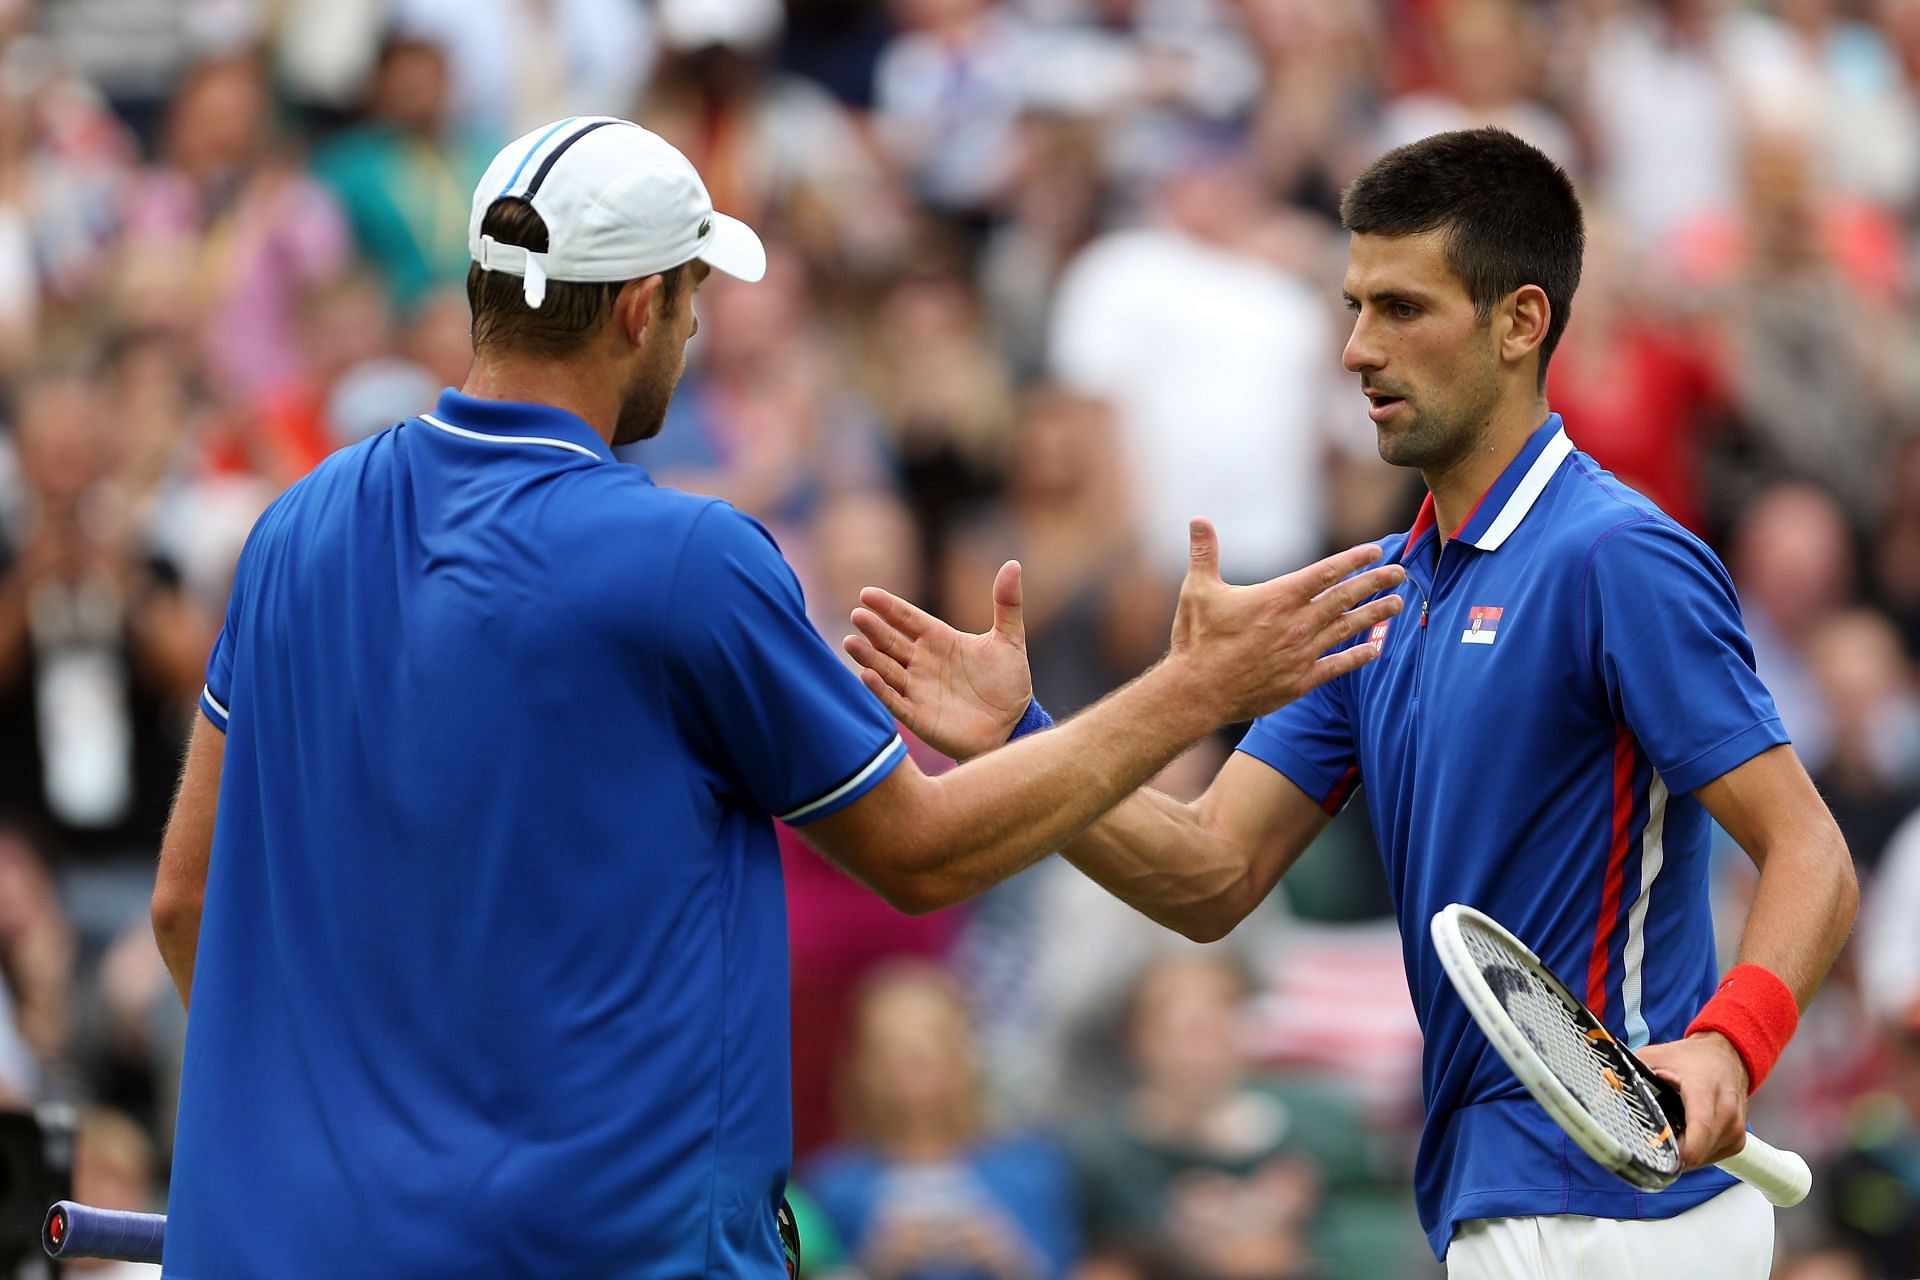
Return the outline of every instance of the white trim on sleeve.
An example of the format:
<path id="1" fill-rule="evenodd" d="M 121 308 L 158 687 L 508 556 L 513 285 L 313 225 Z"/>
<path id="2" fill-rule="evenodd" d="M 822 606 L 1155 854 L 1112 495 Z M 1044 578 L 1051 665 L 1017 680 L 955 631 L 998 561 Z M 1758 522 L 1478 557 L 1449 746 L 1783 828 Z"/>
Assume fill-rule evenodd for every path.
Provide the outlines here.
<path id="1" fill-rule="evenodd" d="M 865 766 L 851 778 L 823 796 L 777 817 L 779 821 L 791 824 L 799 821 L 839 800 L 865 783 L 897 756 L 905 754 L 905 744 L 897 733 L 889 743 Z"/>
<path id="2" fill-rule="evenodd" d="M 221 724 L 225 725 L 230 719 L 228 708 L 223 705 L 211 694 L 210 687 L 203 685 L 201 700 L 207 708 L 216 713 Z"/>

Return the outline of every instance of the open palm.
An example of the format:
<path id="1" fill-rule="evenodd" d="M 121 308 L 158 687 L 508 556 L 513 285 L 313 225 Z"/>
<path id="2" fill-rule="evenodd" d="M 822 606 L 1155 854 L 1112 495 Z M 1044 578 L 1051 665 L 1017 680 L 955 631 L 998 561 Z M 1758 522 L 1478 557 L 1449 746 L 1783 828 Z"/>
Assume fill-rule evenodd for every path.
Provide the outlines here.
<path id="1" fill-rule="evenodd" d="M 993 585 L 994 627 L 985 633 L 965 633 L 886 590 L 865 588 L 851 619 L 860 634 L 845 637 L 844 646 L 861 668 L 861 679 L 903 724 L 934 749 L 960 760 L 982 754 L 1004 743 L 1029 704 L 1031 687 L 1021 615 L 1020 564 L 1010 560 L 997 574 Z"/>

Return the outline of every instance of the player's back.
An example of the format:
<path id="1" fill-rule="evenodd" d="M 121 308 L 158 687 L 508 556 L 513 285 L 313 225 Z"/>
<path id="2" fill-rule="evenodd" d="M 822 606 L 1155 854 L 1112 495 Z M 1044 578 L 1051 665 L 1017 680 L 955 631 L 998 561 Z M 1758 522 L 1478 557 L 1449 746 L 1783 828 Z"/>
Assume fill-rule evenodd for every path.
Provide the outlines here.
<path id="1" fill-rule="evenodd" d="M 603 445 L 544 421 L 514 433 L 466 402 L 482 430 L 416 419 L 333 457 L 264 514 L 244 554 L 208 693 L 228 732 L 182 1090 L 168 1277 L 775 1275 L 780 1266 L 771 1213 L 787 1172 L 784 909 L 767 816 L 734 792 L 676 693 L 673 619 L 681 552 L 713 502 L 653 488 L 640 470 L 610 464 Z"/>

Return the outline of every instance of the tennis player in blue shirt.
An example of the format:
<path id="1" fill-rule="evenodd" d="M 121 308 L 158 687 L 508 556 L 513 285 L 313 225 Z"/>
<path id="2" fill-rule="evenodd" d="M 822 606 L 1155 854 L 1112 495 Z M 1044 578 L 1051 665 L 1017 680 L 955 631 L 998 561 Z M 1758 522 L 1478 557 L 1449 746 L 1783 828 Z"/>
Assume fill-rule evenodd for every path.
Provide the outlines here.
<path id="1" fill-rule="evenodd" d="M 1579 278 L 1585 233 L 1568 178 L 1533 147 L 1492 129 L 1439 135 L 1382 156 L 1345 193 L 1342 217 L 1352 237 L 1344 294 L 1355 319 L 1343 362 L 1360 380 L 1383 459 L 1421 470 L 1430 492 L 1412 529 L 1385 542 L 1388 559 L 1406 567 L 1405 613 L 1352 643 L 1381 657 L 1255 723 L 1205 795 L 1189 805 L 1143 790 L 1067 845 L 1065 856 L 1128 903 L 1197 939 L 1220 937 L 1257 904 L 1355 790 L 1363 787 L 1400 918 L 1408 978 L 1425 1034 L 1426 1125 L 1415 1170 L 1418 1207 L 1433 1247 L 1454 1277 L 1685 1276 L 1692 1280 L 1764 1280 L 1771 1266 L 1772 1211 L 1756 1191 L 1704 1166 L 1742 1146 L 1747 1098 L 1771 1067 L 1848 933 L 1858 896 L 1847 850 L 1757 678 L 1731 581 L 1711 550 L 1579 451 L 1544 398 L 1545 372 Z M 1682 1153 L 1690 1172 L 1657 1196 L 1636 1191 L 1586 1158 L 1530 1098 L 1470 1021 L 1427 942 L 1430 916 L 1453 900 L 1478 906 L 1534 947 L 1621 1039 L 1680 1086 L 1689 1120 Z M 1014 563 L 995 581 L 996 630 L 968 637 L 883 591 L 868 590 L 848 644 L 873 691 L 935 746 L 967 757 L 991 749 L 1030 705 Z M 1727 830 L 1761 869 L 1735 967 L 1718 985 L 1708 886 L 1709 822 Z"/>
<path id="2" fill-rule="evenodd" d="M 152 913 L 162 951 L 189 1010 L 163 1273 L 171 1280 L 775 1278 L 784 1272 L 776 1220 L 790 1157 L 785 911 L 772 818 L 796 824 L 841 865 L 905 909 L 928 910 L 973 894 L 1052 849 L 1217 725 L 1264 712 L 1372 659 L 1371 650 L 1325 651 L 1398 613 L 1401 570 L 1364 547 L 1253 589 L 1223 584 L 1210 529 L 1201 524 L 1168 658 L 1072 726 L 931 779 L 910 762 L 891 717 L 810 627 L 795 577 L 763 528 L 725 503 L 658 488 L 611 449 L 658 431 L 697 323 L 691 298 L 710 269 L 757 280 L 766 258 L 752 230 L 715 210 L 694 168 L 664 140 L 624 120 L 578 117 L 527 134 L 498 155 L 475 193 L 470 225 L 475 361 L 466 385 L 420 415 L 330 458 L 264 512 L 243 549 L 162 854 Z"/>

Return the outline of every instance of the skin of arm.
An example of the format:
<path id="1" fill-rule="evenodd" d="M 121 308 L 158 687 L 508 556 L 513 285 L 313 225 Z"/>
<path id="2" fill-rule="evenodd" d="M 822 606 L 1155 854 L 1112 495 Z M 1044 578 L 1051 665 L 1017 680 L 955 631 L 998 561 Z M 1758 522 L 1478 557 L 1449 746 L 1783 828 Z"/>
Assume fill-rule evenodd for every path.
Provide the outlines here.
<path id="1" fill-rule="evenodd" d="M 1369 645 L 1319 655 L 1400 608 L 1398 597 L 1373 598 L 1402 579 L 1398 566 L 1384 566 L 1348 579 L 1347 574 L 1377 558 L 1377 548 L 1360 548 L 1257 587 L 1228 587 L 1217 575 L 1217 546 L 1209 526 L 1196 522 L 1191 569 L 1183 588 L 1168 657 L 1140 678 L 1063 725 L 979 757 L 938 778 L 928 778 L 909 761 L 849 808 L 808 826 L 805 833 L 825 852 L 904 911 L 929 911 L 971 897 L 1069 842 L 1199 738 L 1257 706 L 1268 710 L 1375 656 Z M 1104 841 L 1086 852 L 1120 887 L 1156 876 L 1151 868 L 1113 854 L 1110 869 Z M 1144 799 L 1138 822 L 1178 821 L 1180 806 Z M 1182 887 L 1179 895 L 1219 911 L 1214 896 Z M 1114 845 L 1138 855 L 1149 833 Z M 1174 902 L 1174 914 L 1199 919 L 1201 912 Z M 1224 844 L 1210 849 L 1225 858 Z"/>
<path id="2" fill-rule="evenodd" d="M 1160 924 L 1201 943 L 1223 938 L 1262 901 L 1330 820 L 1328 813 L 1287 777 L 1251 756 L 1234 753 L 1199 799 L 1189 805 L 1150 789 L 1141 789 L 1060 851 L 1070 863 L 1121 900 Z"/>
<path id="3" fill-rule="evenodd" d="M 1697 798 L 1759 868 L 1759 880 L 1737 953 L 1737 963 L 1756 964 L 1783 979 L 1804 1011 L 1833 963 L 1851 929 L 1858 905 L 1858 888 L 1852 860 L 1839 829 L 1791 746 L 1781 745 L 1764 752 L 1697 790 Z M 1639 1050 L 1640 1059 L 1680 1088 L 1689 1121 L 1681 1152 L 1687 1168 L 1714 1163 L 1744 1146 L 1749 1082 L 1745 1067 L 1731 1043 L 1719 1032 L 1703 1031 L 1684 1039 Z"/>
<path id="4" fill-rule="evenodd" d="M 155 939 L 185 1008 L 189 1002 L 224 755 L 225 734 L 197 715 L 162 846 L 151 910 Z"/>

